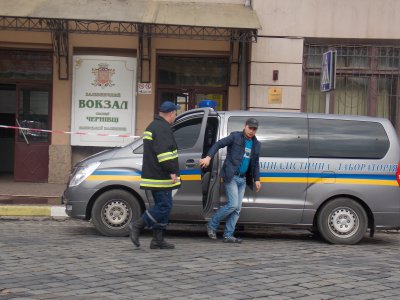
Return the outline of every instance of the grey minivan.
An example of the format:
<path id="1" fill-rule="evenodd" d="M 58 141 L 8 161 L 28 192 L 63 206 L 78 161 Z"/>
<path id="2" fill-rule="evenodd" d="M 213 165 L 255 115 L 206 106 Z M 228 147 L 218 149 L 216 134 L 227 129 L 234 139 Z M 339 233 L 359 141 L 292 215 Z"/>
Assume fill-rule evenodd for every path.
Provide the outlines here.
<path id="1" fill-rule="evenodd" d="M 246 119 L 254 116 L 259 122 L 257 136 L 261 143 L 260 171 L 262 188 L 259 193 L 246 189 L 239 224 L 262 224 L 276 226 L 302 227 L 320 233 L 327 242 L 338 244 L 354 244 L 360 241 L 368 230 L 371 237 L 376 229 L 400 229 L 400 176 L 399 172 L 400 150 L 397 135 L 392 125 L 387 119 L 366 117 L 293 113 L 277 113 L 246 111 L 234 111 L 218 112 L 210 108 L 200 108 L 181 113 L 172 127 L 178 146 L 182 188 L 174 192 L 174 206 L 170 216 L 170 222 L 205 222 L 226 199 L 219 175 L 221 167 L 226 155 L 226 149 L 220 150 L 207 169 L 201 169 L 198 162 L 215 142 L 233 131 L 242 130 Z M 73 169 L 63 197 L 67 214 L 73 218 L 92 220 L 98 231 L 107 236 L 128 236 L 128 223 L 137 218 L 152 202 L 151 194 L 139 188 L 143 148 L 141 138 L 124 147 L 105 151 L 80 161 Z"/>

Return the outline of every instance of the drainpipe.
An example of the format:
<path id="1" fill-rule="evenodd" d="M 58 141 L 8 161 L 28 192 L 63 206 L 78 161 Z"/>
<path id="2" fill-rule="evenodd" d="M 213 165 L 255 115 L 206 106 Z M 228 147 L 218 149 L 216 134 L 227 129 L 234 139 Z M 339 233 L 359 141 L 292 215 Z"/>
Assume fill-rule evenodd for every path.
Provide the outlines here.
<path id="1" fill-rule="evenodd" d="M 247 110 L 248 106 L 248 100 L 247 102 L 248 92 L 248 46 L 246 42 L 241 42 L 240 64 L 239 76 L 240 76 L 239 80 L 240 84 L 240 109 L 243 110 Z M 251 9 L 252 5 L 251 0 L 245 0 L 244 6 L 246 7 L 250 7 Z"/>
<path id="2" fill-rule="evenodd" d="M 240 84 L 240 109 L 243 110 L 247 110 L 248 81 L 248 46 L 246 42 L 240 42 L 241 44 L 240 65 L 239 63 L 240 68 L 239 72 L 240 76 L 239 80 Z"/>

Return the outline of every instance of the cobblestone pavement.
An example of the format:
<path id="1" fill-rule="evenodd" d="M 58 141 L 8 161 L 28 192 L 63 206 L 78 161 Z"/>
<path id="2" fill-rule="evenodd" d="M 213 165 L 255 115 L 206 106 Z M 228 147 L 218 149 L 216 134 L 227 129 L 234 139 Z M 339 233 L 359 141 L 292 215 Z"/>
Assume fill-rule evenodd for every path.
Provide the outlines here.
<path id="1" fill-rule="evenodd" d="M 204 230 L 174 230 L 169 233 L 167 240 L 176 244 L 176 250 L 150 250 L 148 246 L 151 239 L 150 232 L 145 232 L 141 239 L 142 248 L 136 251 L 128 238 L 112 238 L 100 236 L 90 223 L 68 219 L 63 221 L 49 220 L 22 220 L 0 219 L 0 299 L 288 299 L 333 299 L 337 298 L 356 299 L 400 299 L 400 234 L 395 232 L 379 232 L 373 239 L 365 238 L 360 244 L 352 246 L 330 245 L 304 231 L 296 230 L 268 231 L 262 234 L 240 234 L 245 239 L 243 244 L 226 244 L 209 240 Z"/>

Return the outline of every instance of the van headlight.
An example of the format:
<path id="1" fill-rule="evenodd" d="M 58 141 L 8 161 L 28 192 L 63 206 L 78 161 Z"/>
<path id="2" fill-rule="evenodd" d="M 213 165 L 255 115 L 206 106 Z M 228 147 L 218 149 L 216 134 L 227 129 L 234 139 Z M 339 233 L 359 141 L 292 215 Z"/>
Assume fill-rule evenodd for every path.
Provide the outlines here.
<path id="1" fill-rule="evenodd" d="M 70 187 L 79 185 L 81 183 L 90 175 L 96 170 L 101 163 L 99 162 L 93 162 L 95 163 L 91 163 L 85 166 L 82 166 L 78 168 L 73 176 L 70 181 L 69 185 Z"/>

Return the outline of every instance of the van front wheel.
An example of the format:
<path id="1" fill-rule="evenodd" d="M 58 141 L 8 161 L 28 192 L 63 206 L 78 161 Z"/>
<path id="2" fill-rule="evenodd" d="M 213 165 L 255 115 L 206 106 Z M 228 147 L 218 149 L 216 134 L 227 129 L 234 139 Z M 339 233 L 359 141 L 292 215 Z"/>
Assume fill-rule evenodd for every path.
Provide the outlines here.
<path id="1" fill-rule="evenodd" d="M 124 190 L 113 189 L 105 192 L 98 197 L 95 202 L 92 209 L 92 221 L 97 230 L 102 234 L 106 236 L 111 236 L 115 237 L 120 236 L 129 236 L 129 230 L 128 226 L 131 220 L 139 218 L 141 211 L 140 205 L 137 199 L 130 193 Z"/>
<path id="2" fill-rule="evenodd" d="M 356 244 L 362 239 L 367 229 L 367 214 L 361 205 L 352 199 L 344 198 L 339 198 L 328 202 L 322 208 L 318 216 L 317 221 L 318 229 L 323 238 L 327 241 L 334 244 Z"/>

